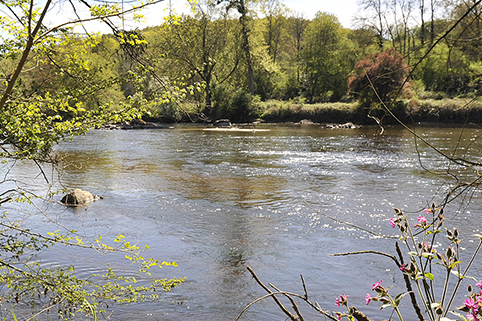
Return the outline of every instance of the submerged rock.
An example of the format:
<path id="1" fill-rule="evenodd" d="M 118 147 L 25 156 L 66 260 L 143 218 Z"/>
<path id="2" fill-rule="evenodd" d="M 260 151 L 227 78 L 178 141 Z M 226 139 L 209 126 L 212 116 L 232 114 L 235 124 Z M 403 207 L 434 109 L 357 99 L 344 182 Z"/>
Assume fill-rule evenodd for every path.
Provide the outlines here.
<path id="1" fill-rule="evenodd" d="M 213 124 L 213 127 L 217 127 L 228 128 L 232 127 L 230 120 L 226 119 L 218 119 L 220 120 L 216 120 Z"/>
<path id="2" fill-rule="evenodd" d="M 62 203 L 68 206 L 79 206 L 95 201 L 95 200 L 102 199 L 102 197 L 98 195 L 93 195 L 92 193 L 77 188 L 67 194 L 61 199 L 61 203 Z"/>

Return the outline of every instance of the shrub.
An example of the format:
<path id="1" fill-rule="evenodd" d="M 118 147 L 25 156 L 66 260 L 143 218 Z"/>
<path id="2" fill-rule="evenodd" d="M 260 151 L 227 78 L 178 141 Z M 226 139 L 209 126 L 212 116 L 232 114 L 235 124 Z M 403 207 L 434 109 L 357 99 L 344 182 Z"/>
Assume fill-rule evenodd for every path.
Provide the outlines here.
<path id="1" fill-rule="evenodd" d="M 364 102 L 372 103 L 381 101 L 387 103 L 392 99 L 396 98 L 400 88 L 403 88 L 401 92 L 408 95 L 411 86 L 411 82 L 406 80 L 410 70 L 403 56 L 392 48 L 390 48 L 381 53 L 375 53 L 363 59 L 356 64 L 355 68 L 357 75 L 352 76 L 348 79 L 349 93 Z"/>

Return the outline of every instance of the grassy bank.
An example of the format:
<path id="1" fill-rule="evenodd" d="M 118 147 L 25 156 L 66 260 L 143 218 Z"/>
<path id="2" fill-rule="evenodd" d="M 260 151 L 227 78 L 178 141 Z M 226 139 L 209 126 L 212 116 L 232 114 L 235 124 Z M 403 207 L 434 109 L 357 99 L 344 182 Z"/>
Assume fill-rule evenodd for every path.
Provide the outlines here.
<path id="1" fill-rule="evenodd" d="M 317 123 L 341 123 L 352 122 L 358 124 L 375 124 L 374 120 L 367 117 L 368 110 L 361 108 L 356 102 L 348 103 L 340 103 L 305 104 L 277 101 L 268 101 L 259 103 L 260 118 L 264 121 L 269 122 L 298 122 L 304 119 L 310 120 Z M 457 98 L 446 98 L 437 100 L 435 99 L 413 100 L 400 102 L 397 106 L 392 109 L 395 115 L 402 121 L 410 123 L 416 122 L 433 123 L 471 123 L 482 124 L 482 100 L 477 100 Z M 393 124 L 397 122 L 389 114 L 383 118 L 383 124 Z M 380 110 L 370 113 L 378 117 L 382 117 L 384 113 Z"/>
<path id="2" fill-rule="evenodd" d="M 362 108 L 355 102 L 347 102 L 308 104 L 302 102 L 270 100 L 254 102 L 249 106 L 253 121 L 257 119 L 268 123 L 297 122 L 307 120 L 317 123 L 331 123 L 340 124 L 351 122 L 358 124 L 375 124 L 374 120 L 368 117 L 368 109 Z M 444 98 L 442 99 L 415 99 L 398 102 L 396 106 L 391 109 L 400 120 L 406 123 L 466 123 L 482 124 L 482 99 Z M 209 119 L 214 120 L 218 118 L 230 118 L 234 122 L 238 121 L 231 115 L 221 114 L 217 116 L 207 117 L 201 117 L 203 111 L 201 106 L 192 104 L 181 104 L 151 108 L 150 116 L 146 116 L 144 120 L 167 123 L 178 122 L 204 122 Z M 384 110 L 372 110 L 370 114 L 383 119 L 383 124 L 396 124 L 395 119 L 389 115 L 384 116 Z"/>
<path id="3" fill-rule="evenodd" d="M 259 112 L 261 120 L 268 122 L 298 122 L 305 119 L 318 123 L 343 123 L 356 120 L 355 119 L 357 104 L 353 103 L 335 103 L 313 104 L 305 104 L 281 101 L 268 101 L 259 103 Z"/>

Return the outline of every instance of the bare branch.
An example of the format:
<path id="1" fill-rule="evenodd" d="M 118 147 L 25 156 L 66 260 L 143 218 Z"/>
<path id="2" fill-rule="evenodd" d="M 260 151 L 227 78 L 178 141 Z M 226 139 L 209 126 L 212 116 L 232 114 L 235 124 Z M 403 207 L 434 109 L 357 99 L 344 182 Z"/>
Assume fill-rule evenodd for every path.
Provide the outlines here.
<path id="1" fill-rule="evenodd" d="M 360 251 L 350 252 L 340 253 L 330 254 L 330 256 L 346 256 L 350 255 L 367 254 L 375 254 L 385 256 L 393 260 L 399 268 L 401 266 L 396 257 L 390 254 L 378 251 L 371 250 L 367 250 L 365 251 Z"/>
<path id="2" fill-rule="evenodd" d="M 273 299 L 283 312 L 292 320 L 297 320 L 297 316 L 296 316 L 289 311 L 284 304 L 280 302 L 278 298 L 274 295 L 273 294 Z M 270 294 L 274 293 L 265 285 L 260 280 L 252 269 L 251 267 L 247 266 L 248 270 L 256 281 L 264 290 Z"/>

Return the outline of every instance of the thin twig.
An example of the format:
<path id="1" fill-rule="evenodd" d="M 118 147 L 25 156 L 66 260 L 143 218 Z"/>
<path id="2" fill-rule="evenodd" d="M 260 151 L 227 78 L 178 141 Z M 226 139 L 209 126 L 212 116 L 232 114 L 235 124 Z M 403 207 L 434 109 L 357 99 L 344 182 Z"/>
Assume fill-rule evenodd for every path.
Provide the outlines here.
<path id="1" fill-rule="evenodd" d="M 419 306 L 414 292 L 411 283 L 410 279 L 408 275 L 404 273 L 403 275 L 404 277 L 405 285 L 410 296 L 411 302 L 417 315 L 419 319 L 419 321 L 424 321 L 424 318 L 421 311 L 420 306 Z M 397 241 L 395 245 L 396 247 L 396 251 L 399 257 L 401 265 L 402 263 L 402 266 L 404 262 L 403 255 L 399 246 L 398 242 Z"/>
<path id="2" fill-rule="evenodd" d="M 280 302 L 278 298 L 274 295 L 273 294 L 273 299 L 283 312 L 292 320 L 297 320 L 297 316 L 296 316 L 289 311 L 284 304 Z M 268 292 L 270 295 L 274 293 L 265 285 L 260 280 L 252 269 L 251 267 L 247 266 L 248 271 L 249 271 L 258 284 L 267 292 Z"/>
<path id="3" fill-rule="evenodd" d="M 387 253 L 382 252 L 378 251 L 370 250 L 366 250 L 364 251 L 360 251 L 350 252 L 340 253 L 330 254 L 330 256 L 346 256 L 350 255 L 367 254 L 375 254 L 385 256 L 392 259 L 396 264 L 399 268 L 401 266 L 396 257 Z"/>
<path id="4" fill-rule="evenodd" d="M 304 321 L 304 319 L 297 305 L 294 301 L 292 297 L 287 294 L 284 294 L 291 303 L 294 310 L 298 316 L 298 318 L 297 319 L 301 320 L 299 321 Z M 276 290 L 276 291 L 281 292 L 277 287 L 270 283 L 269 284 L 270 286 Z"/>
<path id="5" fill-rule="evenodd" d="M 300 274 L 301 279 L 305 295 L 305 299 L 308 300 L 308 293 L 306 285 L 305 280 L 302 274 Z"/>
<path id="6" fill-rule="evenodd" d="M 259 298 L 248 304 L 238 316 L 236 320 L 238 320 L 246 310 L 254 304 L 266 298 L 272 297 L 275 298 L 275 295 L 281 294 L 300 298 L 302 300 L 316 311 L 321 314 L 333 321 L 339 321 L 334 316 L 324 311 L 321 307 L 318 302 L 314 303 L 307 299 L 307 293 L 303 296 L 299 294 L 284 291 L 276 292 L 272 292 L 271 290 L 267 289 L 270 293 Z M 260 285 L 265 289 L 265 285 L 261 283 L 252 269 L 248 266 L 247 268 Z M 303 282 L 304 284 L 304 279 Z M 306 290 L 306 285 L 305 288 Z"/>

